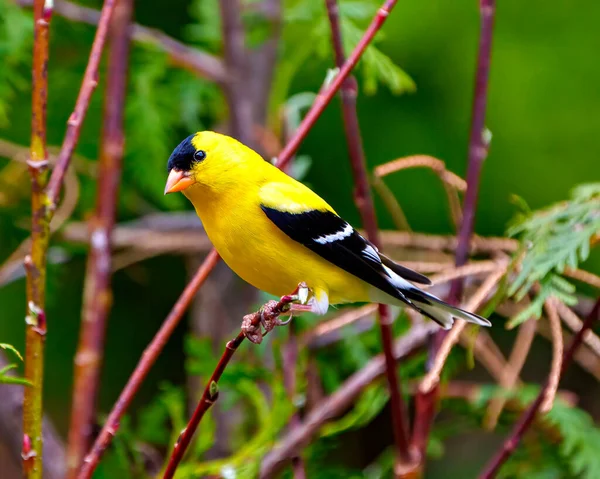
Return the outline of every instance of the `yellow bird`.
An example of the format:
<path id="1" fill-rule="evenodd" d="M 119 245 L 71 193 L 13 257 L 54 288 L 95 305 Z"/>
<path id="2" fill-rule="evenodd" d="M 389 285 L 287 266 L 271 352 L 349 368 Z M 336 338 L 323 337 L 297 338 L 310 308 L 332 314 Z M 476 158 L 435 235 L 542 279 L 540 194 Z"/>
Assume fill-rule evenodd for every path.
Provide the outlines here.
<path id="1" fill-rule="evenodd" d="M 308 304 L 315 314 L 325 314 L 330 304 L 370 302 L 410 306 L 447 329 L 452 326 L 454 317 L 489 327 L 489 321 L 475 314 L 454 307 L 410 283 L 432 284 L 426 277 L 394 262 L 383 254 L 336 213 L 331 206 L 309 188 L 282 172 L 251 149 L 230 137 L 210 131 L 203 131 L 189 136 L 176 147 L 169 159 L 165 194 L 180 191 L 192 202 L 209 238 L 224 261 L 243 279 L 257 288 L 277 296 L 291 293 L 303 281 L 311 291 Z"/>

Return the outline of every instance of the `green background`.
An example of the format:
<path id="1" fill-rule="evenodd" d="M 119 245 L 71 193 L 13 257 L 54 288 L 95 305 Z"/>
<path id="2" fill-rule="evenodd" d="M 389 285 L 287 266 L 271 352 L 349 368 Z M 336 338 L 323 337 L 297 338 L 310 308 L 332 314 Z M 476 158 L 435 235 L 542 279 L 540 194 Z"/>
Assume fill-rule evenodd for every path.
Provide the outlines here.
<path id="1" fill-rule="evenodd" d="M 568 197 L 569 190 L 579 183 L 600 180 L 600 101 L 597 20 L 600 16 L 600 2 L 590 0 L 572 1 L 505 0 L 498 3 L 494 34 L 486 124 L 494 136 L 483 170 L 475 230 L 482 235 L 501 235 L 515 210 L 510 195 L 521 195 L 533 209 Z M 444 160 L 450 170 L 465 176 L 475 61 L 479 30 L 478 3 L 474 0 L 400 1 L 385 26 L 380 48 L 416 81 L 417 92 L 395 97 L 382 85 L 374 96 L 358 95 L 358 110 L 369 168 L 390 160 L 412 154 L 428 154 Z M 186 283 L 186 271 L 182 258 L 164 255 L 116 273 L 114 280 L 115 301 L 110 319 L 100 401 L 101 410 L 107 413 L 141 354 Z M 46 408 L 62 433 L 66 432 L 68 417 L 64 398 L 70 398 L 72 363 L 80 317 L 85 251 L 79 247 L 66 265 L 50 265 L 48 277 L 48 327 L 46 359 Z M 56 17 L 52 22 L 49 72 L 48 143 L 59 146 L 78 90 L 95 29 Z M 333 101 L 299 150 L 313 159 L 306 181 L 352 223 L 360 224 L 352 199 L 352 184 L 338 101 Z M 387 182 L 401 203 L 414 230 L 433 233 L 451 233 L 444 193 L 436 178 L 429 171 L 408 171 L 390 176 Z M 188 132 L 179 126 L 166 134 L 165 151 L 136 151 L 132 162 L 126 162 L 119 219 L 128 219 L 139 214 L 126 192 L 136 189 L 152 209 L 191 209 L 187 203 L 175 195 L 160 199 L 162 189 L 140 186 L 139 177 L 152 176 L 147 170 L 166 163 L 168 153 Z M 24 350 L 24 283 L 22 279 L 0 288 L 0 340 Z M 136 3 L 136 20 L 182 39 L 189 19 L 187 2 L 174 0 L 167 2 Z M 184 380 L 182 342 L 186 327 L 183 321 L 146 381 L 132 411 L 154 394 L 160 379 Z M 26 235 L 27 201 L 25 193 L 21 202 L 0 210 L 0 259 L 6 258 Z M 0 137 L 26 145 L 29 137 L 30 103 L 27 66 L 20 68 L 26 85 L 11 102 L 10 123 L 0 129 Z M 97 157 L 103 89 L 102 81 L 89 109 L 77 151 L 92 159 Z M 310 59 L 293 82 L 293 92 L 317 91 L 331 62 Z M 83 219 L 93 210 L 94 184 L 85 179 L 75 217 Z M 380 225 L 392 228 L 391 219 L 378 202 Z M 466 477 L 467 472 L 436 475 L 433 466 L 432 477 Z M 160 93 L 168 107 L 170 100 L 167 85 Z M 547 354 L 547 344 L 540 345 L 542 358 Z M 598 272 L 597 256 L 589 265 Z M 23 177 L 22 189 L 28 189 L 27 177 Z"/>

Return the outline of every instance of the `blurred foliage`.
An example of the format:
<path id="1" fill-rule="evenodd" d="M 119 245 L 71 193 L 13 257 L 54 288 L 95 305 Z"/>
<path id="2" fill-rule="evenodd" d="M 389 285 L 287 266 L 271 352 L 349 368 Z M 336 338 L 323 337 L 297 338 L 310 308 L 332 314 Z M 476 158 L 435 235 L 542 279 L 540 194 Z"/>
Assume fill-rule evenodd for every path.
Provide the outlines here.
<path id="1" fill-rule="evenodd" d="M 599 227 L 600 190 L 597 183 L 577 187 L 570 200 L 542 210 L 541 206 L 562 200 L 574 185 L 589 181 L 597 166 L 600 90 L 579 80 L 598 76 L 598 63 L 588 61 L 600 47 L 595 31 L 600 5 L 590 0 L 583 4 L 508 1 L 498 6 L 487 122 L 495 136 L 482 178 L 477 228 L 479 234 L 502 234 L 514 208 L 507 199 L 513 192 L 532 205 L 516 217 L 508 232 L 520 239 L 525 253 L 522 268 L 508 290 L 519 299 L 537 282 L 540 290 L 528 309 L 512 320 L 513 325 L 539 312 L 544 299 L 552 294 L 571 304 L 575 287 L 561 276 L 565 266 L 585 266 L 598 272 L 598 257 L 589 251 Z M 426 153 L 443 159 L 450 170 L 464 174 L 479 18 L 474 1 L 400 2 L 356 69 L 360 90 L 358 105 L 369 167 L 409 154 Z M 290 397 L 283 388 L 280 352 L 287 331 L 276 331 L 259 347 L 242 346 L 220 380 L 219 406 L 227 413 L 239 408 L 243 419 L 231 436 L 230 454 L 216 460 L 211 454 L 218 429 L 214 409 L 204 419 L 180 473 L 182 478 L 216 473 L 226 477 L 254 477 L 261 458 L 284 431 L 295 406 L 305 410 L 307 399 L 309 354 L 316 363 L 324 393 L 331 393 L 380 351 L 379 332 L 374 328 L 363 332 L 344 331 L 342 340 L 315 351 L 301 350 L 297 368 L 298 390 Z M 214 84 L 174 65 L 158 46 L 139 42 L 133 45 L 126 108 L 126 152 L 119 205 L 119 221 L 162 210 L 191 209 L 181 195 L 162 196 L 166 160 L 173 147 L 193 130 L 221 127 L 228 114 L 221 90 Z M 141 478 L 158 474 L 163 459 L 185 426 L 190 399 L 184 384 L 186 377 L 208 378 L 219 358 L 211 339 L 186 336 L 180 327 L 150 375 L 98 471 L 97 478 Z M 115 301 L 109 327 L 100 406 L 106 412 L 186 280 L 181 259 L 166 256 L 132 266 L 114 276 Z M 280 136 L 282 119 L 294 130 L 321 86 L 335 76 L 328 25 L 323 0 L 286 0 L 278 61 L 268 109 L 269 129 Z M 393 455 L 386 385 L 381 379 L 367 387 L 348 410 L 325 425 L 305 452 L 309 478 L 390 478 Z M 600 477 L 598 431 L 588 413 L 557 401 L 553 410 L 541 420 L 554 432 L 533 430 L 503 471 L 504 477 L 559 478 Z M 47 384 L 47 409 L 64 434 L 66 421 L 64 398 L 70 396 L 72 361 L 79 319 L 85 248 L 58 241 L 67 259 L 49 269 Z M 29 139 L 30 61 L 33 16 L 7 0 L 0 0 L 0 136 L 26 146 Z M 358 223 L 338 104 L 333 102 L 302 146 L 291 174 L 305 179 L 349 220 Z M 52 19 L 48 135 L 50 144 L 60 145 L 81 78 L 95 29 L 56 16 Z M 431 472 L 431 477 L 471 477 L 464 470 L 487 458 L 478 441 L 485 402 L 503 392 L 489 387 L 474 404 L 462 399 L 445 400 L 431 437 L 427 456 L 442 463 L 441 473 Z M 222 54 L 218 0 L 175 0 L 136 8 L 136 20 L 209 52 Z M 428 172 L 403 171 L 388 180 L 415 231 L 452 233 L 443 205 L 443 193 Z M 0 261 L 6 259 L 28 232 L 28 190 L 18 186 L 0 213 Z M 0 322 L 0 339 L 22 348 L 23 280 L 0 288 L 3 318 Z M 349 54 L 378 6 L 377 0 L 343 0 L 340 9 L 345 51 Z M 98 90 L 93 99 L 77 151 L 94 165 L 98 152 L 105 74 L 103 63 Z M 249 1 L 243 17 L 252 51 L 261 47 L 273 30 Z M 482 378 L 467 354 L 457 349 L 450 357 L 442 378 L 447 381 L 461 374 Z M 73 219 L 86 220 L 94 204 L 94 175 L 80 175 L 80 198 Z M 426 353 L 418 353 L 402 364 L 401 375 L 407 381 L 419 379 L 426 365 Z M 1 158 L 0 185 L 26 179 L 25 167 Z M 518 388 L 514 397 L 525 404 L 535 395 L 535 388 Z M 316 325 L 318 318 L 298 318 L 299 335 Z M 499 432 L 506 432 L 516 416 L 513 411 L 502 414 Z M 532 369 L 547 362 L 543 348 L 531 354 Z M 396 336 L 406 332 L 409 322 L 402 314 L 393 325 Z M 598 394 L 586 377 L 580 396 Z M 384 228 L 393 224 L 385 212 L 378 218 Z M 5 375 L 7 368 L 0 371 L 0 380 L 21 381 Z M 88 0 L 85 5 L 99 7 L 99 0 Z M 496 304 L 493 300 L 485 312 L 491 314 Z M 455 448 L 466 443 L 460 456 Z"/>
<path id="2" fill-rule="evenodd" d="M 3 366 L 0 370 L 0 383 L 9 384 L 16 384 L 28 386 L 31 383 L 25 379 L 6 374 L 18 367 L 18 365 L 13 363 Z M 4 343 L 0 343 L 0 349 L 11 353 L 18 358 L 20 362 L 23 362 L 23 358 L 19 351 L 11 345 Z"/>
<path id="3" fill-rule="evenodd" d="M 524 245 L 525 253 L 518 273 L 508 289 L 508 294 L 520 302 L 538 284 L 539 290 L 529 305 L 518 313 L 510 322 L 508 326 L 513 327 L 532 317 L 540 318 L 544 303 L 552 295 L 571 307 L 578 302 L 575 296 L 575 286 L 561 276 L 566 267 L 576 269 L 580 262 L 586 261 L 594 244 L 600 241 L 600 183 L 579 185 L 572 193 L 572 199 L 544 209 L 533 212 L 529 210 L 524 201 L 520 200 L 523 210 L 513 221 L 508 231 L 509 236 L 517 236 Z M 520 249 L 516 255 L 521 255 Z"/>
<path id="4" fill-rule="evenodd" d="M 522 477 L 533 478 L 571 478 L 592 479 L 600 476 L 600 457 L 597 453 L 600 443 L 600 429 L 596 427 L 590 415 L 579 408 L 565 402 L 560 397 L 555 400 L 553 408 L 537 420 L 537 425 L 523 438 L 523 445 L 502 469 L 499 477 L 506 478 Z M 539 392 L 539 386 L 524 386 L 508 394 L 495 386 L 482 388 L 474 402 L 475 408 L 483 410 L 490 399 L 499 396 L 519 401 L 524 408 L 535 399 Z"/>

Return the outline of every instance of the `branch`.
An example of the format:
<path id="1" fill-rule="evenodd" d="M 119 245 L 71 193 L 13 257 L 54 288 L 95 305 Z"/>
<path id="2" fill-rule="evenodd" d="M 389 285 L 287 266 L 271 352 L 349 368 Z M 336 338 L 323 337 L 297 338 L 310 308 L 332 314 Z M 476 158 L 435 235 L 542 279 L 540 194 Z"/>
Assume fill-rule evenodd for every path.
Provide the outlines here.
<path id="1" fill-rule="evenodd" d="M 548 378 L 548 385 L 544 400 L 540 407 L 541 413 L 546 413 L 552 409 L 553 404 L 559 384 L 562 366 L 563 346 L 563 340 L 561 324 L 557 307 L 558 299 L 551 297 L 547 299 L 544 305 L 548 319 L 552 336 L 552 344 L 553 352 L 551 368 Z M 585 337 L 582 338 L 585 342 Z"/>
<path id="2" fill-rule="evenodd" d="M 196 293 L 218 261 L 218 255 L 213 248 L 192 280 L 187 286 L 161 327 L 147 348 L 119 397 L 106 422 L 85 460 L 78 479 L 89 479 L 99 462 L 101 454 L 110 443 L 119 426 L 120 420 L 130 404 L 147 374 Z M 315 101 L 293 137 L 281 153 L 276 164 L 279 168 L 283 168 L 290 159 L 325 108 L 340 87 L 343 80 L 351 71 L 374 36 L 384 23 L 387 16 L 397 0 L 386 0 L 385 4 L 381 7 L 361 40 L 336 78 Z"/>
<path id="3" fill-rule="evenodd" d="M 124 148 L 123 115 L 125 101 L 130 40 L 129 30 L 133 11 L 133 0 L 120 0 L 115 9 L 111 25 L 111 42 L 108 62 L 107 81 L 105 96 L 105 114 L 98 180 L 95 215 L 89 223 L 91 242 L 85 284 L 80 338 L 74 366 L 74 384 L 68 446 L 68 478 L 74 479 L 93 440 L 93 427 L 96 421 L 96 404 L 98 393 L 106 326 L 111 304 L 111 236 L 117 208 L 117 198 Z"/>
<path id="4" fill-rule="evenodd" d="M 0 384 L 0 433 L 0 447 L 5 446 L 16 466 L 20 469 L 23 440 L 21 418 L 23 410 L 23 396 L 25 387 L 9 384 Z M 60 436 L 49 419 L 44 416 L 43 421 L 43 457 L 47 459 L 44 464 L 44 469 L 43 473 L 44 479 L 63 479 L 66 471 L 65 450 Z M 0 369 L 10 365 L 4 355 L 0 353 Z M 6 470 L 0 469 L 4 475 Z"/>
<path id="5" fill-rule="evenodd" d="M 139 43 L 144 43 L 152 45 L 163 51 L 178 65 L 193 73 L 222 84 L 228 77 L 223 62 L 218 58 L 206 52 L 186 45 L 160 31 L 137 24 L 132 24 L 130 31 L 131 39 Z M 95 9 L 86 7 L 63 0 L 55 1 L 55 13 L 67 19 L 92 25 L 98 25 L 102 13 Z M 28 7 L 33 4 L 33 0 L 13 0 L 22 7 Z"/>
<path id="6" fill-rule="evenodd" d="M 27 286 L 26 346 L 25 369 L 25 378 L 31 383 L 30 387 L 25 388 L 23 404 L 23 430 L 22 445 L 23 471 L 27 478 L 42 479 L 42 442 L 44 349 L 46 329 L 45 302 L 46 260 L 49 237 L 49 224 L 44 192 L 47 181 L 46 115 L 48 86 L 47 81 L 49 26 L 52 14 L 52 4 L 43 0 L 36 0 L 34 7 L 34 38 L 32 76 L 32 122 L 30 160 L 28 164 L 31 180 L 32 229 L 30 254 L 25 259 Z"/>
<path id="7" fill-rule="evenodd" d="M 475 80 L 475 90 L 473 100 L 471 125 L 468 154 L 467 184 L 455 258 L 457 267 L 465 264 L 468 259 L 470 242 L 473 235 L 475 214 L 476 210 L 482 166 L 488 153 L 489 141 L 485 134 L 485 119 L 489 70 L 495 7 L 495 0 L 480 0 L 481 30 Z M 422 445 L 424 448 L 427 442 L 426 438 L 433 422 L 435 413 L 435 407 L 427 407 L 428 414 L 417 416 L 417 430 L 426 431 Z M 463 288 L 463 281 L 458 279 L 452 283 L 448 300 L 449 304 L 459 304 Z M 436 357 L 438 347 L 445 336 L 445 331 L 439 331 L 432 342 L 430 353 L 430 358 Z M 436 401 L 437 393 L 428 394 L 428 400 Z M 456 321 L 454 328 L 463 328 L 462 322 Z"/>
<path id="8" fill-rule="evenodd" d="M 530 406 L 522 415 L 510 435 L 504 443 L 501 449 L 496 455 L 487 465 L 482 473 L 479 477 L 481 479 L 490 479 L 495 477 L 504 463 L 508 460 L 517 447 L 526 431 L 531 427 L 538 412 L 547 396 L 549 385 L 549 381 L 547 380 L 536 398 Z M 583 324 L 581 328 L 573 338 L 569 346 L 564 353 L 560 374 L 563 374 L 571 362 L 575 353 L 584 340 L 585 333 L 589 330 L 596 320 L 600 319 L 600 298 L 598 298 Z"/>
<path id="9" fill-rule="evenodd" d="M 289 310 L 292 302 L 298 299 L 295 292 L 291 295 L 283 296 L 278 302 L 270 301 L 262 307 L 260 311 L 244 316 L 240 333 L 226 344 L 225 349 L 205 388 L 196 408 L 188 424 L 177 440 L 162 479 L 171 479 L 174 475 L 177 468 L 186 451 L 197 428 L 204 415 L 218 398 L 218 381 L 237 349 L 246 337 L 254 343 L 262 342 L 261 324 L 264 324 L 267 333 L 278 324 L 287 324 L 279 322 L 278 316 Z"/>
<path id="10" fill-rule="evenodd" d="M 163 324 L 143 354 L 137 366 L 119 397 L 108 417 L 105 424 L 86 458 L 78 476 L 79 479 L 90 478 L 100 459 L 102 453 L 110 443 L 119 427 L 121 418 L 129 406 L 143 381 L 174 330 L 177 326 L 182 316 L 196 294 L 219 259 L 218 254 L 213 250 L 208 255 L 169 313 Z"/>
<path id="11" fill-rule="evenodd" d="M 47 191 L 48 210 L 53 211 L 56 207 L 66 170 L 69 164 L 79 138 L 82 125 L 93 93 L 98 83 L 98 69 L 105 43 L 112 14 L 117 0 L 105 0 L 103 6 L 94 40 L 74 110 L 67 123 L 67 131 L 54 169 L 50 178 Z"/>
<path id="12" fill-rule="evenodd" d="M 531 318 L 521 324 L 512 348 L 511 354 L 506 368 L 504 376 L 500 382 L 500 386 L 507 391 L 512 391 L 518 382 L 518 378 L 530 351 L 536 333 L 538 321 L 534 318 Z M 507 397 L 501 396 L 492 399 L 489 404 L 483 421 L 484 427 L 489 430 L 495 429 L 499 418 L 507 401 Z"/>
<path id="13" fill-rule="evenodd" d="M 386 360 L 382 354 L 372 359 L 361 369 L 348 378 L 337 390 L 318 405 L 305 417 L 301 427 L 289 432 L 272 451 L 265 456 L 261 462 L 260 478 L 273 478 L 284 466 L 286 462 L 308 444 L 326 422 L 340 415 L 350 407 L 364 388 L 386 373 Z M 410 355 L 417 349 L 426 343 L 427 338 L 438 326 L 432 323 L 422 323 L 414 326 L 404 335 L 395 342 L 393 351 L 395 360 L 400 361 Z"/>
<path id="14" fill-rule="evenodd" d="M 356 106 L 357 82 L 353 76 L 349 76 L 343 81 L 340 92 L 344 127 L 355 187 L 354 192 L 354 199 L 369 240 L 378 247 L 382 246 L 379 239 L 376 215 L 370 190 L 365 158 Z M 409 446 L 408 431 L 408 419 L 404 402 L 402 398 L 396 363 L 393 353 L 393 345 L 392 318 L 388 307 L 382 304 L 379 307 L 379 322 L 382 345 L 386 362 L 386 374 L 390 396 L 394 437 L 400 462 L 404 468 L 411 469 L 410 465 L 413 461 Z M 336 0 L 325 0 L 331 30 L 336 66 L 341 69 L 346 61 L 343 46 L 341 29 L 339 17 L 339 8 Z"/>
<path id="15" fill-rule="evenodd" d="M 338 74 L 332 81 L 318 96 L 292 138 L 283 149 L 278 158 L 277 165 L 280 169 L 284 169 L 288 162 L 321 114 L 340 88 L 376 34 L 381 28 L 398 1 L 396 0 L 385 0 L 384 4 L 380 7 L 364 34 L 348 58 L 340 69 Z"/>

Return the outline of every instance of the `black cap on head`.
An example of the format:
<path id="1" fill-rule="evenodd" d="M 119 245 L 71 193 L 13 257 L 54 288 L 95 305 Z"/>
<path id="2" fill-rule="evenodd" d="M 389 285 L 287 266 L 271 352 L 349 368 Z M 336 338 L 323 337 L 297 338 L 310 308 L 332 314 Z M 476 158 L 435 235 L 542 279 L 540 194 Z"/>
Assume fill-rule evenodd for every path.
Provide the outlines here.
<path id="1" fill-rule="evenodd" d="M 173 169 L 184 171 L 188 171 L 191 169 L 194 158 L 195 149 L 192 144 L 192 140 L 195 136 L 193 133 L 180 143 L 173 151 L 168 161 L 167 168 L 169 172 Z"/>

